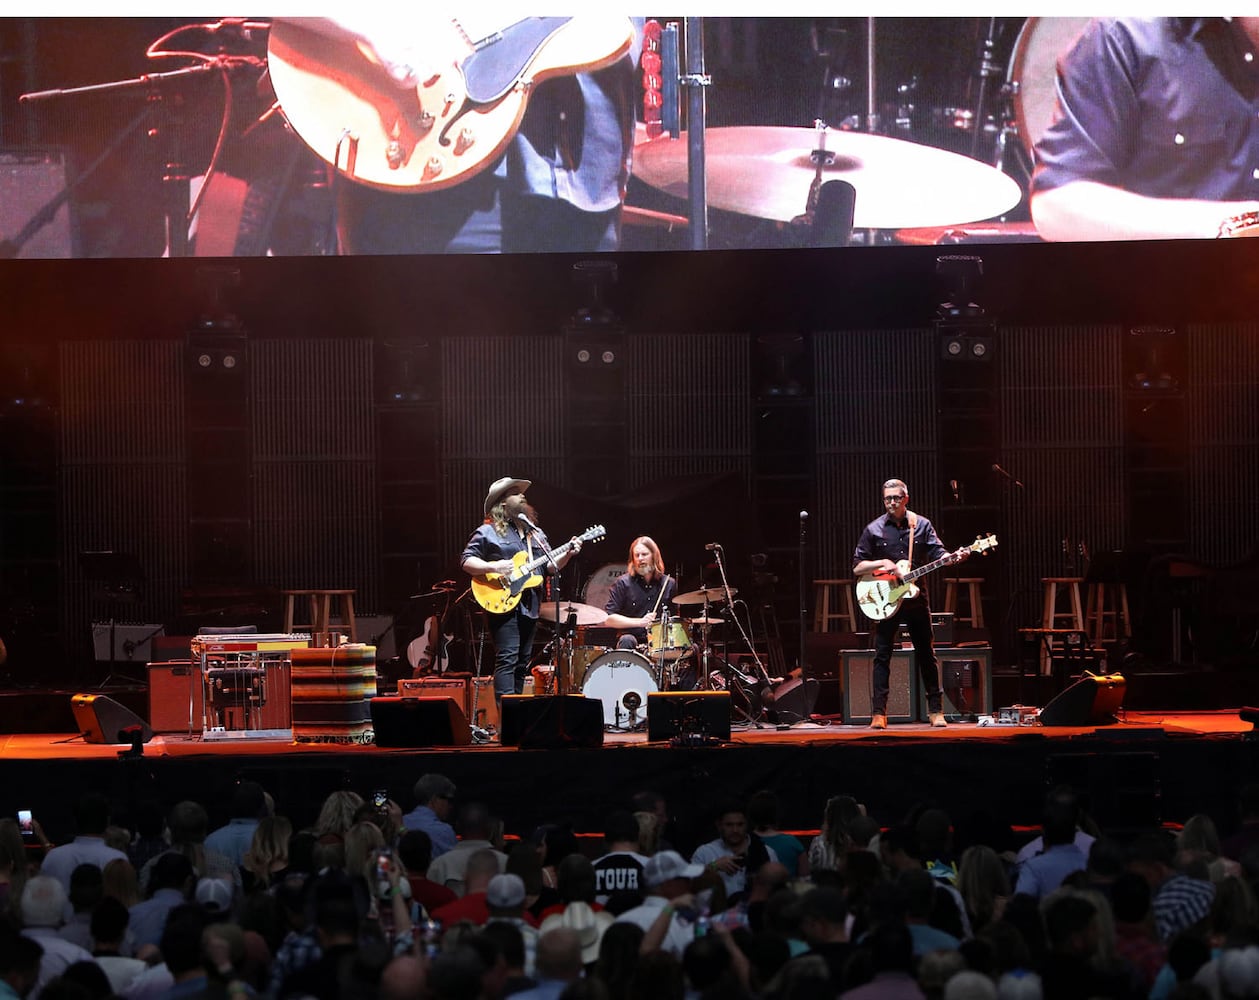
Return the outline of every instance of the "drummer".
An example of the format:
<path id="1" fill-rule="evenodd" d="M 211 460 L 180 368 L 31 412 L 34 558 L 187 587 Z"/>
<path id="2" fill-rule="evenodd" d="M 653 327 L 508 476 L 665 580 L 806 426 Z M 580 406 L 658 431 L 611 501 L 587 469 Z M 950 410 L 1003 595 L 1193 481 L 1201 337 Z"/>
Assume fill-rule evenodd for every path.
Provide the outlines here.
<path id="1" fill-rule="evenodd" d="M 652 538 L 646 535 L 635 538 L 630 545 L 626 573 L 619 576 L 612 587 L 604 609 L 608 612 L 606 625 L 623 631 L 618 638 L 618 648 L 632 649 L 647 642 L 647 629 L 668 613 L 668 606 L 676 591 L 676 580 L 664 572 L 664 563 L 660 548 Z"/>

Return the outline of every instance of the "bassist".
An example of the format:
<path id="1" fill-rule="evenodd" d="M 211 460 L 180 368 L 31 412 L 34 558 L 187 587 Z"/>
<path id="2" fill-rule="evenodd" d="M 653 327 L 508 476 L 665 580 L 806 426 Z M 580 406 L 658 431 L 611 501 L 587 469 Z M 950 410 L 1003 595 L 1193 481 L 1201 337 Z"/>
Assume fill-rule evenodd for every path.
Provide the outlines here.
<path id="1" fill-rule="evenodd" d="M 853 574 L 858 577 L 870 574 L 895 576 L 898 563 L 908 563 L 909 568 L 952 555 L 941 542 L 930 520 L 908 510 L 908 487 L 900 479 L 889 479 L 883 484 L 882 493 L 885 514 L 866 525 L 853 554 Z M 930 724 L 935 727 L 947 726 L 942 710 L 942 693 L 938 664 L 934 650 L 930 612 L 925 590 L 914 596 L 907 596 L 893 615 L 877 622 L 875 630 L 875 653 L 873 662 L 872 729 L 886 729 L 891 657 L 894 638 L 902 621 L 908 628 L 913 646 L 918 672 L 927 695 Z M 959 561 L 969 553 L 956 554 Z"/>
<path id="2" fill-rule="evenodd" d="M 490 574 L 509 575 L 513 569 L 513 557 L 523 552 L 533 556 L 542 553 L 542 546 L 521 520 L 521 515 L 530 516 L 524 496 L 532 481 L 505 477 L 495 481 L 490 487 L 484 505 L 485 521 L 472 534 L 462 554 L 462 569 L 473 577 Z M 497 702 L 506 694 L 521 694 L 528 669 L 534 633 L 539 615 L 542 587 L 534 586 L 523 589 L 517 603 L 504 613 L 490 613 L 488 617 L 495 648 L 494 691 Z M 574 537 L 564 553 L 557 557 L 558 568 L 562 569 L 574 553 L 581 549 L 581 539 Z M 557 568 L 547 565 L 544 572 L 553 573 Z M 549 544 L 544 533 L 540 541 Z"/>

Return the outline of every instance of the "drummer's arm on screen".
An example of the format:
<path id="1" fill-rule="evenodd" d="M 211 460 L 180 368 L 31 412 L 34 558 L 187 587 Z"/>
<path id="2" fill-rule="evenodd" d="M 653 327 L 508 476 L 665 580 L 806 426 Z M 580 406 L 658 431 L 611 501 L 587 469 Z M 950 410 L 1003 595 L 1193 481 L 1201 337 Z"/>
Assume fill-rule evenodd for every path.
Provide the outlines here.
<path id="1" fill-rule="evenodd" d="M 609 614 L 604 625 L 613 628 L 621 629 L 626 628 L 645 627 L 651 624 L 654 620 L 654 615 L 650 614 L 644 616 L 640 618 L 630 617 L 617 613 L 613 614 Z"/>
<path id="2" fill-rule="evenodd" d="M 1259 210 L 1259 202 L 1241 201 L 1218 201 L 1188 198 L 1159 198 L 1142 195 L 1115 186 L 1079 179 L 1051 189 L 1033 192 L 1030 203 L 1031 215 L 1041 238 L 1052 241 L 1127 240 L 1141 239 L 1214 238 L 1228 219 L 1246 212 Z"/>

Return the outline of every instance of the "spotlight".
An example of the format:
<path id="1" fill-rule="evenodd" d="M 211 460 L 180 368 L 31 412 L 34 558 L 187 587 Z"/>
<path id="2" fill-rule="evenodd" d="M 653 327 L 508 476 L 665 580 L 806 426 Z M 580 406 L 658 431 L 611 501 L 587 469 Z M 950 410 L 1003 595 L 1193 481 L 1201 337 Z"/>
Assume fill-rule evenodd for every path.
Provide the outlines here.
<path id="1" fill-rule="evenodd" d="M 207 353 L 201 353 L 197 359 L 197 364 L 202 368 L 210 368 L 213 358 Z"/>
<path id="2" fill-rule="evenodd" d="M 576 359 L 579 363 L 584 364 L 588 363 L 591 359 L 591 352 L 585 348 L 580 348 L 576 354 Z"/>
<path id="3" fill-rule="evenodd" d="M 616 356 L 614 352 L 610 350 L 604 350 L 601 355 L 601 359 L 604 364 L 612 364 L 616 361 Z"/>
<path id="4" fill-rule="evenodd" d="M 237 364 L 237 359 L 235 355 L 228 354 L 223 357 L 222 361 L 223 367 L 230 370 L 235 368 Z"/>

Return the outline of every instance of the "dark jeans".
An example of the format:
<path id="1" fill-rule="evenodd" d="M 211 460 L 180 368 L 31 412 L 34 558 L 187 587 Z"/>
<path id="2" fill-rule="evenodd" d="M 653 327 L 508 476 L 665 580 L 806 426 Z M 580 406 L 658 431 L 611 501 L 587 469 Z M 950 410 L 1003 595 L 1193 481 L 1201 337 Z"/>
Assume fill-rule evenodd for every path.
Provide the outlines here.
<path id="1" fill-rule="evenodd" d="M 872 714 L 886 714 L 890 682 L 890 664 L 894 639 L 902 622 L 908 626 L 913 646 L 918 673 L 926 692 L 929 713 L 939 713 L 942 708 L 942 692 L 940 684 L 938 662 L 934 652 L 930 611 L 927 601 L 921 597 L 903 602 L 895 615 L 878 623 L 875 632 L 875 654 L 873 662 L 873 687 Z"/>
<path id="2" fill-rule="evenodd" d="M 444 191 L 420 194 L 381 191 L 342 180 L 338 202 L 339 222 L 343 254 L 369 254 L 561 252 L 613 251 L 619 246 L 620 207 L 601 213 L 585 213 L 558 199 L 511 193 L 500 180 L 487 172 Z"/>
<path id="3" fill-rule="evenodd" d="M 528 670 L 537 620 L 526 616 L 518 606 L 505 615 L 490 614 L 490 626 L 495 648 L 494 689 L 496 700 L 506 694 L 522 694 L 524 689 L 524 681 Z"/>

